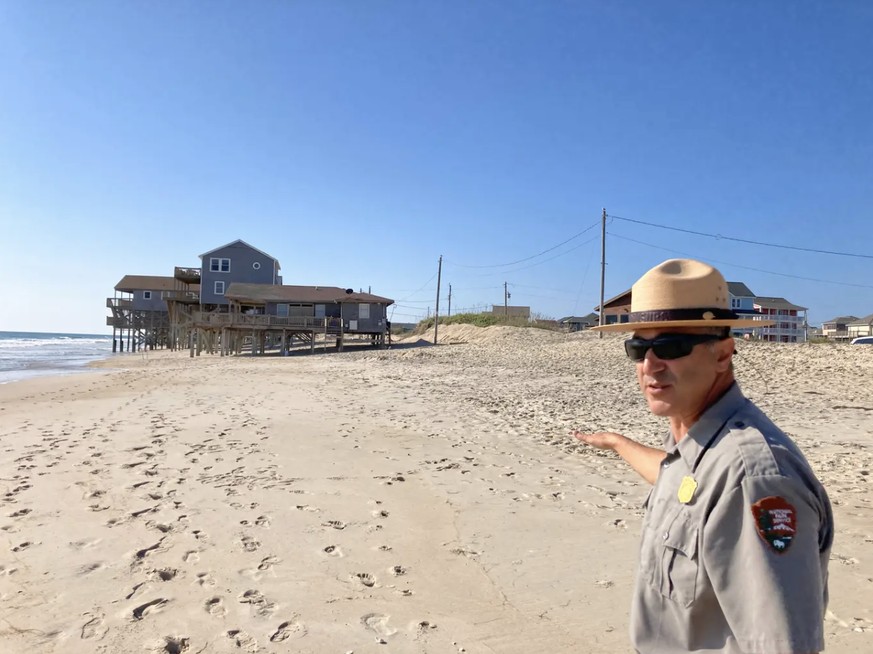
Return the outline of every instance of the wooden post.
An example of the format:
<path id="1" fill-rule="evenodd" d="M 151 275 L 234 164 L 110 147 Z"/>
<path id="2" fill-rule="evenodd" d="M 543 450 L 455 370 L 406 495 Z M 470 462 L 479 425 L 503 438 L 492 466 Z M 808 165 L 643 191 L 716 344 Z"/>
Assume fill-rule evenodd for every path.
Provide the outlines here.
<path id="1" fill-rule="evenodd" d="M 601 275 L 599 325 L 601 326 L 605 325 L 604 302 L 605 272 L 606 232 L 606 209 L 602 208 L 601 259 Z M 599 338 L 603 339 L 603 333 L 602 330 L 599 334 Z"/>
<path id="2" fill-rule="evenodd" d="M 188 336 L 190 353 L 190 357 L 192 358 L 195 356 L 194 343 L 194 330 L 189 328 Z"/>
<path id="3" fill-rule="evenodd" d="M 438 345 L 438 334 L 439 312 L 439 300 L 441 280 L 441 273 L 442 255 L 440 255 L 438 265 L 437 286 L 437 290 L 435 310 L 434 335 L 434 345 Z"/>

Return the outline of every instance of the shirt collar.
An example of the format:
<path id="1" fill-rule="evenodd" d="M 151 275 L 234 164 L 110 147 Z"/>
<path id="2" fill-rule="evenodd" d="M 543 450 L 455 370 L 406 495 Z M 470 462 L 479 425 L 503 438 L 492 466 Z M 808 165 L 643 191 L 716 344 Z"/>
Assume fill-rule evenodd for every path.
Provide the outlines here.
<path id="1" fill-rule="evenodd" d="M 747 401 L 735 381 L 722 396 L 702 414 L 700 418 L 690 429 L 685 436 L 679 443 L 674 443 L 672 433 L 666 438 L 667 449 L 668 454 L 677 452 L 683 459 L 688 468 L 693 471 L 700 457 L 715 436 L 723 426 L 741 407 Z"/>

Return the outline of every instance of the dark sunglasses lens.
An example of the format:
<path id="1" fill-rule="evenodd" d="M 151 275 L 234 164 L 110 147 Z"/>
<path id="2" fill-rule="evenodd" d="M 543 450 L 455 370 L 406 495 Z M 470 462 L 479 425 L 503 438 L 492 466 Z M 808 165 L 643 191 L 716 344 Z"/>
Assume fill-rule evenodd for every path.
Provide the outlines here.
<path id="1" fill-rule="evenodd" d="M 637 362 L 643 360 L 650 346 L 650 342 L 643 339 L 630 339 L 625 341 L 625 348 L 627 356 L 632 360 Z"/>
<path id="2" fill-rule="evenodd" d="M 670 360 L 680 358 L 689 355 L 693 350 L 696 343 L 689 339 L 671 339 L 660 342 L 656 339 L 652 346 L 653 351 L 657 357 L 663 360 Z"/>
<path id="3" fill-rule="evenodd" d="M 659 359 L 666 360 L 678 359 L 690 354 L 697 343 L 702 342 L 699 337 L 689 336 L 670 336 L 651 340 L 636 338 L 625 341 L 625 349 L 629 358 L 636 362 L 643 361 L 650 347 Z"/>

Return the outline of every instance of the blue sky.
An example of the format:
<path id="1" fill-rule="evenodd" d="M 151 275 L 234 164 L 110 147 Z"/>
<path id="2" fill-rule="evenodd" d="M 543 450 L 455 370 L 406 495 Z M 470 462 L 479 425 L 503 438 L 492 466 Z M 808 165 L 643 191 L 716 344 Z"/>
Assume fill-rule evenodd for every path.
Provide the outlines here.
<path id="1" fill-rule="evenodd" d="M 873 314 L 873 4 L 862 0 L 835 2 L 358 2 L 133 2 L 4 0 L 0 10 L 0 329 L 107 333 L 105 301 L 124 274 L 172 275 L 173 267 L 199 265 L 199 254 L 240 238 L 279 259 L 285 283 L 363 288 L 396 299 L 395 322 L 414 321 L 435 308 L 437 259 L 443 255 L 441 313 L 445 313 L 451 283 L 453 312 L 503 303 L 504 281 L 515 303 L 548 317 L 586 314 L 599 302 L 600 213 L 694 231 L 864 256 L 840 256 L 738 243 L 609 218 L 606 297 L 622 292 L 650 267 L 672 256 L 690 256 L 714 263 L 729 280 L 745 282 L 758 295 L 780 296 L 807 307 L 813 324 L 841 314 Z"/>

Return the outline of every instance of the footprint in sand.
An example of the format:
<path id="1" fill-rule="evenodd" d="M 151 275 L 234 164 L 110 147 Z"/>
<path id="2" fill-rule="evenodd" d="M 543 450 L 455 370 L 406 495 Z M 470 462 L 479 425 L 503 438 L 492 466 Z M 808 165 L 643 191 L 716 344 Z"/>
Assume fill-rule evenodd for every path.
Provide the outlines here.
<path id="1" fill-rule="evenodd" d="M 269 556 L 264 558 L 258 566 L 258 571 L 266 571 L 270 569 L 275 565 L 281 563 L 281 559 L 275 556 Z"/>
<path id="2" fill-rule="evenodd" d="M 80 635 L 81 639 L 87 640 L 90 639 L 100 639 L 105 635 L 108 630 L 104 623 L 103 615 L 96 615 L 82 625 Z M 91 614 L 85 614 L 86 616 Z"/>
<path id="3" fill-rule="evenodd" d="M 211 615 L 219 617 L 223 617 L 227 612 L 220 597 L 217 596 L 207 599 L 204 605 L 207 612 Z"/>
<path id="4" fill-rule="evenodd" d="M 168 600 L 161 598 L 156 599 L 141 605 L 133 609 L 132 614 L 133 619 L 138 621 L 142 619 L 147 615 L 158 612 L 168 603 Z"/>
<path id="5" fill-rule="evenodd" d="M 323 552 L 331 556 L 336 557 L 343 557 L 344 553 L 340 547 L 336 545 L 329 545 L 323 548 Z"/>
<path id="6" fill-rule="evenodd" d="M 346 525 L 344 522 L 336 520 L 330 520 L 323 523 L 323 526 L 331 527 L 338 530 L 342 530 L 345 529 Z"/>
<path id="7" fill-rule="evenodd" d="M 306 629 L 295 617 L 294 619 L 281 623 L 277 628 L 276 632 L 270 636 L 270 642 L 281 642 L 291 638 L 300 638 L 306 635 Z"/>
<path id="8" fill-rule="evenodd" d="M 246 552 L 253 552 L 259 549 L 261 545 L 260 541 L 250 536 L 243 536 L 241 540 L 241 544 Z"/>
<path id="9" fill-rule="evenodd" d="M 366 628 L 375 633 L 379 638 L 383 638 L 391 636 L 398 632 L 396 629 L 389 627 L 388 622 L 391 616 L 375 613 L 369 613 L 361 617 L 361 621 Z"/>
<path id="10" fill-rule="evenodd" d="M 166 636 L 163 643 L 156 648 L 156 654 L 182 654 L 188 651 L 190 646 L 190 639 L 187 637 L 178 637 Z"/>
<path id="11" fill-rule="evenodd" d="M 360 582 L 363 586 L 368 587 L 373 587 L 376 585 L 376 581 L 375 577 L 368 573 L 356 573 L 352 578 Z"/>
<path id="12" fill-rule="evenodd" d="M 246 632 L 241 630 L 231 630 L 227 632 L 227 636 L 236 647 L 246 652 L 258 652 L 258 645 L 256 639 Z"/>

